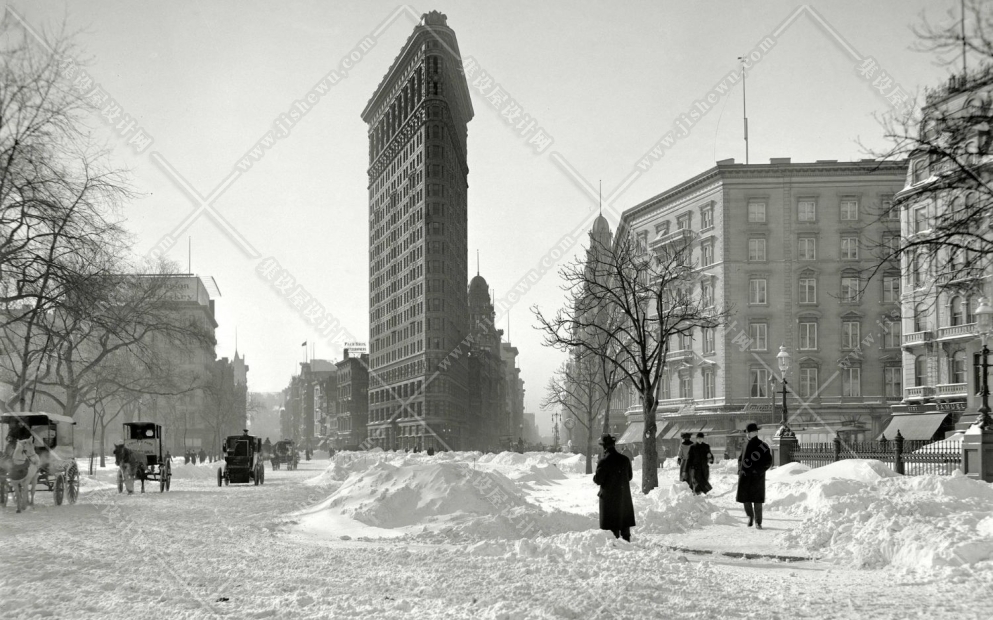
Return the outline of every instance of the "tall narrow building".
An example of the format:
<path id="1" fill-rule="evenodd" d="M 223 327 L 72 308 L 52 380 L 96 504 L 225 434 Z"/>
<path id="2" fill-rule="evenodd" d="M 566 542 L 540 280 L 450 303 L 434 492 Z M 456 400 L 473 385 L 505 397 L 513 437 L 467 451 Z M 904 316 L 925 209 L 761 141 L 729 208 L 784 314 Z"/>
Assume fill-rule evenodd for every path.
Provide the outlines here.
<path id="1" fill-rule="evenodd" d="M 432 12 L 424 14 L 361 115 L 369 127 L 370 351 L 368 440 L 386 449 L 408 446 L 462 449 L 468 437 L 466 413 L 469 318 L 467 299 L 467 123 L 474 117 L 468 87 L 463 74 L 456 37 L 443 14 Z"/>

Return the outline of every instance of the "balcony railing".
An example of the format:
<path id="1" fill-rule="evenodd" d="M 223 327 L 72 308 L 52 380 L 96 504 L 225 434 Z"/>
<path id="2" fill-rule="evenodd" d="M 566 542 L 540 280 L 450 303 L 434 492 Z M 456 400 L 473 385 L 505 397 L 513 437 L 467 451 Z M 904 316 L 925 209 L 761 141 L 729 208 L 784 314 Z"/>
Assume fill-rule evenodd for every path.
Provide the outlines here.
<path id="1" fill-rule="evenodd" d="M 902 335 L 902 343 L 906 346 L 918 344 L 922 344 L 932 339 L 932 331 L 921 331 L 919 332 L 908 333 Z"/>
<path id="2" fill-rule="evenodd" d="M 667 361 L 676 361 L 684 359 L 688 359 L 693 357 L 693 351 L 690 349 L 680 349 L 682 350 L 669 351 L 666 356 Z"/>
<path id="3" fill-rule="evenodd" d="M 964 397 L 968 396 L 968 383 L 955 383 L 953 384 L 940 384 L 935 387 L 936 396 L 941 397 Z"/>
<path id="4" fill-rule="evenodd" d="M 962 338 L 965 339 L 972 339 L 976 334 L 976 323 L 970 323 L 959 325 L 939 328 L 938 336 L 939 340 L 954 339 Z"/>
<path id="5" fill-rule="evenodd" d="M 905 388 L 905 398 L 909 399 L 912 398 L 921 398 L 933 396 L 935 391 L 934 387 L 930 386 L 916 386 L 914 387 L 909 387 Z"/>
<path id="6" fill-rule="evenodd" d="M 688 228 L 683 229 L 678 229 L 672 232 L 663 235 L 652 241 L 650 245 L 654 249 L 658 247 L 670 244 L 678 241 L 683 242 L 690 242 L 696 234 Z"/>

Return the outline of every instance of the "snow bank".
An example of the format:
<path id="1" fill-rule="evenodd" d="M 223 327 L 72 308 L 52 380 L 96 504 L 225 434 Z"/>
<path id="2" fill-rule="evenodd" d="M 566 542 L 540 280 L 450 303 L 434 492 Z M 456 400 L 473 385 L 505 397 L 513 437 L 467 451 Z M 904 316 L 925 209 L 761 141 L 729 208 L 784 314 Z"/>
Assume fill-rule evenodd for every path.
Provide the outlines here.
<path id="1" fill-rule="evenodd" d="M 737 522 L 726 510 L 718 506 L 706 496 L 694 494 L 684 482 L 657 487 L 646 496 L 634 495 L 638 532 L 644 534 L 666 534 L 679 533 L 709 525 L 722 524 L 733 524 Z"/>
<path id="2" fill-rule="evenodd" d="M 467 549 L 468 553 L 475 556 L 536 559 L 541 558 L 552 558 L 574 562 L 586 560 L 592 557 L 602 555 L 605 550 L 620 547 L 634 548 L 628 544 L 617 540 L 610 531 L 598 530 L 588 530 L 589 531 L 576 532 L 511 541 L 501 540 L 484 540 L 471 545 Z"/>
<path id="3" fill-rule="evenodd" d="M 217 471 L 223 464 L 223 460 L 211 463 L 195 464 L 189 463 L 178 464 L 173 463 L 171 470 L 173 480 L 178 480 L 191 479 L 198 480 L 217 479 Z"/>
<path id="4" fill-rule="evenodd" d="M 798 474 L 774 484 L 767 491 L 767 508 L 805 517 L 796 528 L 782 535 L 781 541 L 860 568 L 880 568 L 889 566 L 905 570 L 950 570 L 993 571 L 993 486 L 958 475 L 905 477 L 894 474 L 886 465 L 878 462 L 864 461 L 851 463 L 842 462 Z"/>
<path id="5" fill-rule="evenodd" d="M 324 522 L 329 528 L 345 517 L 374 528 L 395 530 L 402 529 L 409 534 L 447 541 L 481 538 L 504 539 L 586 529 L 596 525 L 591 518 L 554 510 L 547 512 L 529 502 L 518 485 L 498 471 L 474 470 L 462 462 L 439 462 L 410 455 L 401 459 L 366 460 L 356 459 L 337 461 L 323 473 L 308 482 L 314 486 L 341 483 L 326 500 L 293 516 L 299 516 L 305 530 L 314 531 Z M 551 465 L 533 465 L 533 478 L 550 483 L 557 470 Z"/>
<path id="6" fill-rule="evenodd" d="M 766 482 L 772 482 L 787 481 L 801 474 L 811 471 L 810 467 L 800 463 L 792 462 L 780 467 L 772 468 L 766 475 Z"/>

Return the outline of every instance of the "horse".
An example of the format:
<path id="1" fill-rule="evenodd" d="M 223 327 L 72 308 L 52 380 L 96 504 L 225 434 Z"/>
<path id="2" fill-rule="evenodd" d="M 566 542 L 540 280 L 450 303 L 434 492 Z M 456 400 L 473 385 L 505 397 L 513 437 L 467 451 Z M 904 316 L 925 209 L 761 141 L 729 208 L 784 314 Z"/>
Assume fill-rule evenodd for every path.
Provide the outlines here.
<path id="1" fill-rule="evenodd" d="M 14 493 L 18 514 L 26 509 L 28 504 L 33 504 L 36 483 L 41 463 L 39 456 L 35 453 L 32 437 L 15 441 L 12 448 L 8 448 L 9 455 L 3 459 L 2 468 L 6 473 L 1 475 L 6 475 Z"/>
<path id="2" fill-rule="evenodd" d="M 127 489 L 128 494 L 133 494 L 135 476 L 141 481 L 141 492 L 144 493 L 145 469 L 146 465 L 144 456 L 127 448 L 122 444 L 115 444 L 114 451 L 116 465 L 119 467 L 125 485 Z"/>

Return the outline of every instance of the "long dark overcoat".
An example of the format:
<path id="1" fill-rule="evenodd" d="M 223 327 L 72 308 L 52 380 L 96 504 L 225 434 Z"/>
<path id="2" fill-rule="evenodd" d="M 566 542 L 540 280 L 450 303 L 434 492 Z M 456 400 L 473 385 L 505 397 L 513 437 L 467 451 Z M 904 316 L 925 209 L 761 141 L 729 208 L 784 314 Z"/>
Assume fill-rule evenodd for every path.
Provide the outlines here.
<path id="1" fill-rule="evenodd" d="M 772 464 L 772 452 L 768 445 L 756 436 L 748 440 L 738 457 L 738 486 L 736 494 L 736 501 L 740 503 L 765 503 L 765 473 Z"/>
<path id="2" fill-rule="evenodd" d="M 687 458 L 687 480 L 695 493 L 708 493 L 713 488 L 709 483 L 709 465 L 713 460 L 713 456 L 709 444 L 703 442 L 693 445 L 689 448 Z"/>
<path id="3" fill-rule="evenodd" d="M 598 493 L 599 500 L 600 528 L 604 530 L 618 530 L 635 526 L 635 515 L 630 490 L 630 482 L 633 476 L 630 459 L 611 447 L 598 462 L 593 481 L 601 487 Z"/>
<path id="4" fill-rule="evenodd" d="M 689 449 L 694 443 L 688 440 L 683 440 L 680 444 L 677 459 L 680 469 L 680 475 L 679 477 L 680 481 L 688 481 L 687 472 L 687 464 Z"/>

